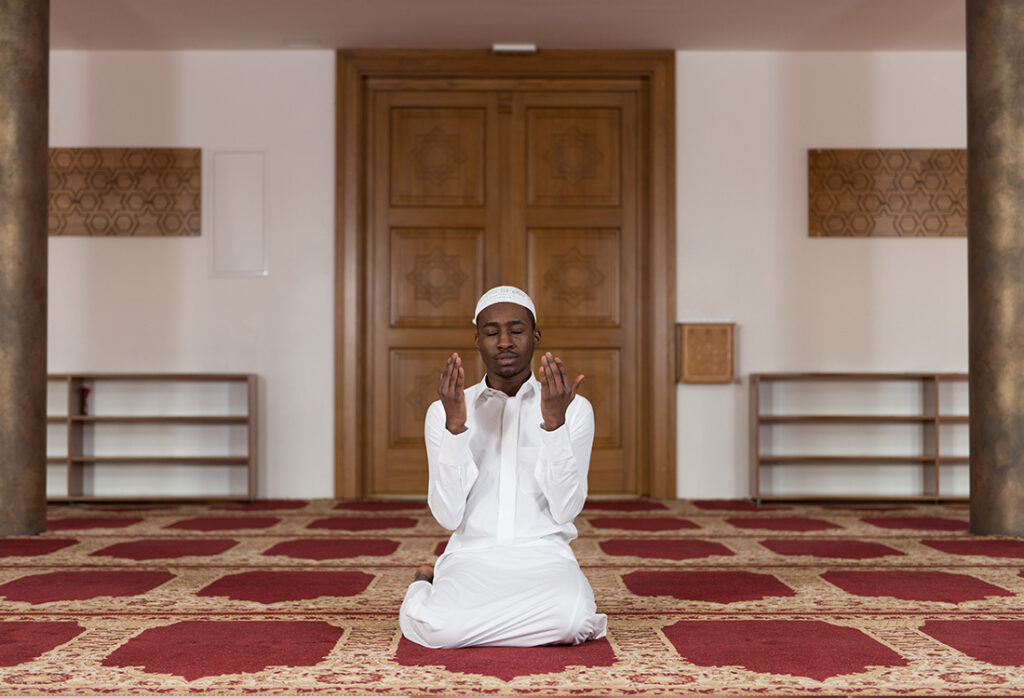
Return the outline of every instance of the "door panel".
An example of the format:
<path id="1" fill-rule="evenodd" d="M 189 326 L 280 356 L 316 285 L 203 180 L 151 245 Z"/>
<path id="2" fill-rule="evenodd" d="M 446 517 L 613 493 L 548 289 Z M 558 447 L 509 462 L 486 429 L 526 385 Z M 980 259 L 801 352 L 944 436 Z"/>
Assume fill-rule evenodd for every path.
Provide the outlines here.
<path id="1" fill-rule="evenodd" d="M 395 107 L 390 110 L 390 199 L 393 206 L 485 206 L 485 129 L 486 111 L 482 108 L 431 108 Z"/>
<path id="2" fill-rule="evenodd" d="M 484 231 L 479 229 L 430 229 L 394 228 L 391 232 L 390 294 L 391 326 L 396 327 L 417 327 L 464 324 L 472 315 L 478 298 L 484 292 Z"/>
<path id="3" fill-rule="evenodd" d="M 546 325 L 589 327 L 619 327 L 622 290 L 620 284 L 622 255 L 620 233 L 617 229 L 549 229 L 527 231 L 527 285 L 535 295 L 531 295 L 536 306 L 543 309 L 543 320 Z"/>
<path id="4" fill-rule="evenodd" d="M 527 205 L 532 206 L 619 206 L 621 172 L 620 168 L 621 136 L 620 111 L 614 108 L 555 108 L 534 106 L 526 109 L 527 176 Z"/>

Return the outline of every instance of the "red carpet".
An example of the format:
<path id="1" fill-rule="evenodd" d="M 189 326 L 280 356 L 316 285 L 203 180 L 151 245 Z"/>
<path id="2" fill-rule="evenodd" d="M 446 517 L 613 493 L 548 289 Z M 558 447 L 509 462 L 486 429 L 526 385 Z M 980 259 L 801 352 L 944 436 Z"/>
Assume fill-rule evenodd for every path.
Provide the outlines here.
<path id="1" fill-rule="evenodd" d="M 146 519 L 126 517 L 122 518 L 92 516 L 88 517 L 69 517 L 56 520 L 48 523 L 48 531 L 83 530 L 119 528 L 125 528 L 144 521 Z"/>
<path id="2" fill-rule="evenodd" d="M 966 508 L 950 505 L 852 506 L 770 505 L 722 501 L 591 501 L 577 521 L 580 537 L 573 545 L 609 623 L 608 638 L 575 647 L 426 650 L 400 638 L 397 611 L 415 566 L 431 562 L 443 549 L 446 536 L 421 502 L 348 502 L 305 500 L 242 504 L 138 506 L 51 506 L 51 533 L 0 540 L 0 693 L 16 695 L 753 695 L 1020 695 L 1024 685 L 1024 541 L 968 535 Z"/>
<path id="3" fill-rule="evenodd" d="M 29 622 L 9 621 L 5 619 L 0 628 L 4 632 L 0 641 L 0 667 L 13 667 L 32 661 L 77 637 L 85 630 L 76 622 L 42 621 L 33 621 Z"/>
<path id="4" fill-rule="evenodd" d="M 800 532 L 817 531 L 840 528 L 841 527 L 831 522 L 813 518 L 801 517 L 766 517 L 727 518 L 727 523 L 735 527 L 743 529 L 753 529 Z"/>
<path id="5" fill-rule="evenodd" d="M 589 519 L 590 526 L 597 528 L 605 528 L 638 531 L 661 531 L 683 529 L 693 529 L 700 527 L 696 524 L 690 521 L 678 518 L 658 517 L 638 517 L 632 518 L 598 517 Z"/>
<path id="6" fill-rule="evenodd" d="M 90 599 L 103 596 L 116 597 L 128 597 L 144 594 L 174 578 L 174 574 L 164 571 L 121 570 L 117 571 L 97 570 L 63 571 L 28 575 L 0 585 L 0 595 L 9 600 L 38 604 L 56 601 L 70 601 Z"/>
<path id="7" fill-rule="evenodd" d="M 863 521 L 877 527 L 892 529 L 930 530 L 949 531 L 965 531 L 969 528 L 967 522 L 963 520 L 937 517 L 889 517 L 885 518 L 864 518 Z"/>
<path id="8" fill-rule="evenodd" d="M 946 553 L 957 555 L 1002 558 L 1024 559 L 1024 541 L 1018 540 L 969 538 L 957 540 L 923 540 L 922 543 L 927 546 Z"/>
<path id="9" fill-rule="evenodd" d="M 209 532 L 209 531 L 222 531 L 256 529 L 268 528 L 280 522 L 280 518 L 262 517 L 246 517 L 237 516 L 233 517 L 204 517 L 182 520 L 169 525 L 164 528 Z"/>
<path id="10" fill-rule="evenodd" d="M 708 557 L 720 555 L 728 556 L 735 555 L 730 549 L 719 543 L 701 540 L 683 540 L 661 539 L 650 540 L 640 539 L 618 539 L 599 542 L 599 546 L 604 553 L 615 556 L 633 556 L 645 558 L 671 560 L 682 560 Z"/>
<path id="11" fill-rule="evenodd" d="M 322 529 L 338 531 L 364 531 L 397 528 L 411 528 L 416 526 L 418 520 L 410 517 L 332 517 L 315 520 L 306 527 L 310 529 Z"/>
<path id="12" fill-rule="evenodd" d="M 359 572 L 304 571 L 254 571 L 224 576 L 197 592 L 197 596 L 221 596 L 231 599 L 252 601 L 266 604 L 287 601 L 299 601 L 334 596 L 354 596 L 363 592 L 374 579 L 372 575 Z"/>
<path id="13" fill-rule="evenodd" d="M 316 560 L 328 560 L 354 558 L 366 556 L 388 556 L 395 552 L 401 544 L 397 541 L 377 539 L 352 539 L 348 540 L 314 539 L 300 539 L 281 542 L 271 547 L 262 554 L 266 556 L 280 555 L 297 559 Z"/>
<path id="14" fill-rule="evenodd" d="M 1014 596 L 1012 592 L 969 575 L 930 571 L 870 570 L 844 570 L 840 571 L 830 571 L 822 575 L 823 579 L 852 594 L 860 596 L 888 596 L 898 599 L 916 601 L 938 601 L 956 604 L 967 601 L 980 600 L 990 596 Z"/>
<path id="15" fill-rule="evenodd" d="M 153 539 L 144 539 L 120 542 L 90 553 L 94 556 L 105 556 L 138 561 L 190 557 L 208 557 L 220 555 L 236 545 L 238 541 L 217 539 L 172 539 L 167 540 Z"/>
<path id="16" fill-rule="evenodd" d="M 0 538 L 0 558 L 7 557 L 30 557 L 46 555 L 78 543 L 78 539 L 38 538 L 21 539 L 15 538 L 4 539 Z"/>
<path id="17" fill-rule="evenodd" d="M 1024 665 L 1024 621 L 982 621 L 978 622 L 929 620 L 922 627 L 922 632 L 959 651 L 973 658 L 990 664 L 1017 667 Z"/>
<path id="18" fill-rule="evenodd" d="M 628 589 L 637 596 L 669 596 L 679 599 L 693 601 L 705 601 L 726 604 L 742 601 L 752 601 L 774 596 L 793 596 L 795 592 L 773 576 L 743 571 L 637 571 L 623 575 L 622 579 Z"/>
<path id="19" fill-rule="evenodd" d="M 762 673 L 804 676 L 820 681 L 836 676 L 864 672 L 870 667 L 906 666 L 908 662 L 898 654 L 859 630 L 818 621 L 681 621 L 664 629 L 664 633 L 683 658 L 700 666 L 738 665 L 748 670 Z"/>
<path id="20" fill-rule="evenodd" d="M 771 539 L 759 541 L 761 545 L 778 554 L 790 556 L 810 556 L 826 558 L 839 558 L 859 560 L 906 554 L 883 544 L 859 540 L 825 539 Z"/>
<path id="21" fill-rule="evenodd" d="M 258 672 L 272 666 L 309 666 L 324 660 L 342 635 L 343 629 L 326 622 L 303 621 L 181 621 L 167 626 L 152 628 L 129 640 L 103 660 L 102 665 L 110 667 L 140 667 L 148 673 L 178 675 L 189 681 L 207 676 Z"/>

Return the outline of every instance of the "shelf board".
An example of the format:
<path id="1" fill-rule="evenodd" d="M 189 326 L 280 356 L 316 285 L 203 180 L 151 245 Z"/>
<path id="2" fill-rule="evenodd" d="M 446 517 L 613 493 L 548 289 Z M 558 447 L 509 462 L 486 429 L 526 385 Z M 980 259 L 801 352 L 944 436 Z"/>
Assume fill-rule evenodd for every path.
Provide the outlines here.
<path id="1" fill-rule="evenodd" d="M 100 380 L 104 381 L 161 382 L 173 381 L 190 382 L 246 382 L 256 374 L 232 373 L 80 373 L 60 375 L 51 373 L 50 378 L 66 378 L 83 380 L 87 381 Z"/>
<path id="2" fill-rule="evenodd" d="M 46 458 L 47 464 L 61 464 L 65 463 L 69 460 L 67 456 L 52 456 Z"/>
<path id="3" fill-rule="evenodd" d="M 762 425 L 779 424 L 914 424 L 934 422 L 937 417 L 924 415 L 759 415 L 759 420 Z"/>
<path id="4" fill-rule="evenodd" d="M 248 417 L 235 415 L 213 416 L 198 416 L 180 415 L 158 416 L 82 415 L 76 415 L 70 418 L 72 422 L 100 424 L 104 423 L 115 424 L 175 424 L 244 425 L 248 423 Z"/>
<path id="5" fill-rule="evenodd" d="M 842 372 L 828 372 L 810 373 L 801 372 L 797 373 L 771 373 L 753 374 L 751 377 L 763 381 L 891 381 L 940 379 L 945 380 L 967 380 L 967 373 L 933 373 L 911 372 L 850 373 Z"/>
<path id="6" fill-rule="evenodd" d="M 244 456 L 168 456 L 164 457 L 156 456 L 140 456 L 136 457 L 124 456 L 75 456 L 69 460 L 74 464 L 175 464 L 198 465 L 249 465 L 249 459 Z"/>
<path id="7" fill-rule="evenodd" d="M 808 455 L 806 456 L 759 456 L 760 465 L 783 465 L 806 464 L 835 465 L 868 465 L 891 464 L 917 464 L 934 463 L 936 459 L 932 456 L 816 456 Z"/>
<path id="8" fill-rule="evenodd" d="M 47 497 L 47 501 L 57 503 L 98 502 L 152 502 L 156 503 L 169 502 L 214 501 L 252 501 L 248 495 L 186 495 L 164 496 L 140 495 L 136 496 L 130 495 L 64 495 Z"/>
<path id="9" fill-rule="evenodd" d="M 940 465 L 957 465 L 961 464 L 964 465 L 969 464 L 969 456 L 940 456 L 939 461 Z"/>
<path id="10" fill-rule="evenodd" d="M 939 417 L 939 422 L 943 424 L 969 424 L 969 415 L 946 415 Z"/>
<path id="11" fill-rule="evenodd" d="M 46 420 L 48 424 L 58 423 L 61 424 L 68 422 L 68 416 L 64 416 L 47 416 Z"/>
<path id="12" fill-rule="evenodd" d="M 760 501 L 770 501 L 774 502 L 797 501 L 843 502 L 847 501 L 864 502 L 896 502 L 933 501 L 964 502 L 969 501 L 967 497 L 948 495 L 892 495 L 852 494 L 850 495 L 764 495 L 754 498 Z"/>

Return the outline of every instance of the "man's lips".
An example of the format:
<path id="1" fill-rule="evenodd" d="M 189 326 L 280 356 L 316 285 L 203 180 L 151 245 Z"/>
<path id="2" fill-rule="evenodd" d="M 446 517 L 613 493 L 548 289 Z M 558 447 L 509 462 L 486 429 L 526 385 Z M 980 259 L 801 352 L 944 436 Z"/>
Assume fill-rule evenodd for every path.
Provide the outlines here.
<path id="1" fill-rule="evenodd" d="M 510 365 L 514 363 L 518 360 L 518 355 L 503 354 L 496 357 L 497 362 L 501 365 Z"/>

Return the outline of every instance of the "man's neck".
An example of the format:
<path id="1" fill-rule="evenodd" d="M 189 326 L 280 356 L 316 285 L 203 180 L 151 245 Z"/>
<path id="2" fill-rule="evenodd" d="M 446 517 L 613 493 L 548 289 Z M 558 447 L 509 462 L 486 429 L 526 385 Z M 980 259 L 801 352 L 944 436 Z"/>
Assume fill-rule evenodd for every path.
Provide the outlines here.
<path id="1" fill-rule="evenodd" d="M 521 387 L 526 383 L 532 374 L 532 371 L 528 370 L 524 373 L 507 379 L 499 376 L 485 375 L 485 382 L 488 387 L 501 391 L 511 397 L 516 395 Z"/>

